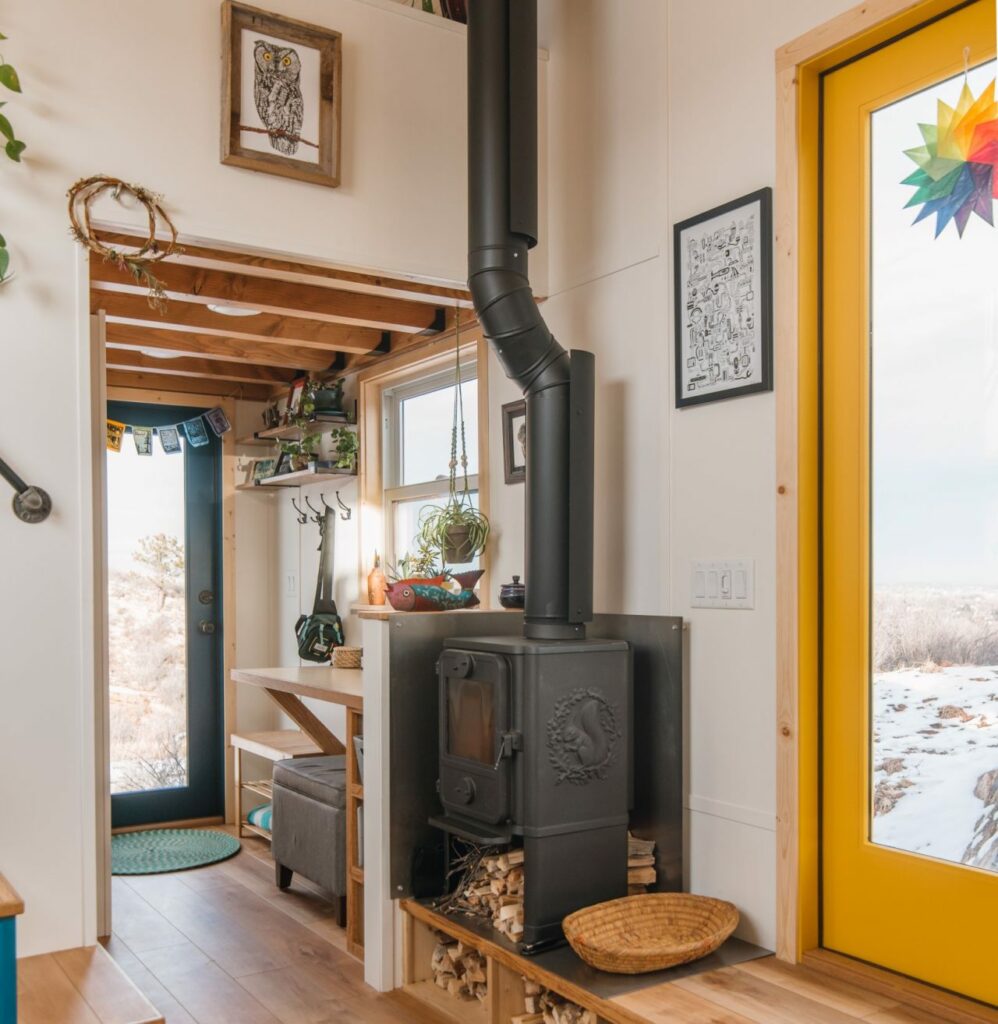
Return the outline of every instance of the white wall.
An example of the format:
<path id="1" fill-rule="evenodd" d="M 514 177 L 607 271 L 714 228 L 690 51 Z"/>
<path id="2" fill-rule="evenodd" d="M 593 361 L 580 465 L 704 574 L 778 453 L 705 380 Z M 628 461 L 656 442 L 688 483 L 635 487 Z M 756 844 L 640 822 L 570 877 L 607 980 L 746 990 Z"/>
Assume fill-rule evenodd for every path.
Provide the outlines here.
<path id="1" fill-rule="evenodd" d="M 0 869 L 27 899 L 19 950 L 25 955 L 94 941 L 94 920 L 91 677 L 83 586 L 89 549 L 83 518 L 88 501 L 77 435 L 84 417 L 88 350 L 84 295 L 76 294 L 82 260 L 68 232 L 64 192 L 77 178 L 104 171 L 161 191 L 182 233 L 395 271 L 463 279 L 465 259 L 464 29 L 440 19 L 354 0 L 270 0 L 268 8 L 343 32 L 343 185 L 335 190 L 219 165 L 220 26 L 218 0 L 179 0 L 155 7 L 109 0 L 67 5 L 63 0 L 14 0 L 3 8 L 4 56 L 19 69 L 24 91 L 4 108 L 28 146 L 22 166 L 4 165 L 0 220 L 19 276 L 0 290 L 0 378 L 10 383 L 0 424 L 0 455 L 52 495 L 56 512 L 45 525 L 25 527 L 0 507 L 2 710 L 0 717 Z M 260 536 L 237 509 L 239 535 Z M 240 646 L 240 659 L 279 653 Z M 240 577 L 239 585 L 256 586 L 259 580 Z"/>

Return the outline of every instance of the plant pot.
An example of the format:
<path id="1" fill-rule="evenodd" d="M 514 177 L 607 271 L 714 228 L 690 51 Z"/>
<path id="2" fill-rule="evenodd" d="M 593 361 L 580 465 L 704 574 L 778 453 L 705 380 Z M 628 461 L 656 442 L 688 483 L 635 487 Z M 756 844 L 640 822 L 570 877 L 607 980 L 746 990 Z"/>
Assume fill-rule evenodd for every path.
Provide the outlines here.
<path id="1" fill-rule="evenodd" d="M 309 463 L 312 458 L 308 453 L 299 453 L 291 456 L 291 463 L 293 471 L 303 471 L 309 469 Z"/>
<path id="2" fill-rule="evenodd" d="M 446 536 L 447 540 L 443 550 L 443 558 L 446 563 L 453 564 L 463 564 L 471 561 L 475 553 L 471 545 L 468 527 L 456 525 L 448 528 Z"/>

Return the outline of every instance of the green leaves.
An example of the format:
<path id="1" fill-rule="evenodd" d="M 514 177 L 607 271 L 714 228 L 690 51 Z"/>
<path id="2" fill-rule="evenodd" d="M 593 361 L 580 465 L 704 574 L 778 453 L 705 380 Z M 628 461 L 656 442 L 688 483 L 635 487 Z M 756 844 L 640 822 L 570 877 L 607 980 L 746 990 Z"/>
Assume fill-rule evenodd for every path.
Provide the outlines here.
<path id="1" fill-rule="evenodd" d="M 2 234 L 0 234 L 0 283 L 6 278 L 10 262 L 10 255 L 6 246 L 6 242 Z"/>
<path id="2" fill-rule="evenodd" d="M 20 162 L 21 153 L 25 150 L 26 144 L 18 140 L 11 140 L 6 143 L 5 152 L 10 159 L 16 162 Z"/>
<path id="3" fill-rule="evenodd" d="M 21 93 L 21 87 L 18 75 L 13 66 L 4 63 L 0 65 L 0 83 L 10 90 L 16 93 Z"/>

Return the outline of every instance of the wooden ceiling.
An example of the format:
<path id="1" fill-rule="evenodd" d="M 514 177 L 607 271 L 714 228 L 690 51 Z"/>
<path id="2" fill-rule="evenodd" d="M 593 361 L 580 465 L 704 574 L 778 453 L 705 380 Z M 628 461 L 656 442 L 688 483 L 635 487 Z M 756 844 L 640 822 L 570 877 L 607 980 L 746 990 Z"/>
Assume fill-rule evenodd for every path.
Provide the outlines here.
<path id="1" fill-rule="evenodd" d="M 271 397 L 304 371 L 320 376 L 348 373 L 429 340 L 452 328 L 459 314 L 462 324 L 475 321 L 468 291 L 443 285 L 188 243 L 180 252 L 150 267 L 166 291 L 166 310 L 158 311 L 149 304 L 148 291 L 127 272 L 94 257 L 91 262 L 91 312 L 105 312 L 107 381 L 110 386 L 228 395 L 261 401 Z M 102 232 L 101 238 L 122 246 L 135 246 L 139 240 L 127 235 Z M 249 311 L 248 315 L 225 315 L 210 306 Z"/>

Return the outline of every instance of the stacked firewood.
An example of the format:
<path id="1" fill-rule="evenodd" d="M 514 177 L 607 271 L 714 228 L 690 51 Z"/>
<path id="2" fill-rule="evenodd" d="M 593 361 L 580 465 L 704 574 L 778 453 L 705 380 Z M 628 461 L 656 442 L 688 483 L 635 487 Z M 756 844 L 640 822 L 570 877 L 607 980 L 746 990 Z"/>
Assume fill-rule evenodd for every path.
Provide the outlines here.
<path id="1" fill-rule="evenodd" d="M 524 851 L 512 848 L 502 853 L 483 856 L 474 871 L 463 880 L 463 887 L 458 904 L 463 909 L 480 916 L 490 919 L 494 928 L 513 941 L 519 941 L 523 931 L 524 871 Z"/>
<path id="2" fill-rule="evenodd" d="M 537 983 L 524 978 L 525 1014 L 513 1016 L 509 1024 L 597 1024 L 597 1015 L 593 1012 L 567 1000 Z"/>
<path id="3" fill-rule="evenodd" d="M 633 895 L 646 893 L 649 886 L 654 886 L 657 880 L 654 852 L 656 843 L 652 840 L 646 840 L 635 837 L 629 831 L 628 836 L 628 894 Z"/>
<path id="4" fill-rule="evenodd" d="M 484 1002 L 488 996 L 486 958 L 476 950 L 438 932 L 438 941 L 431 957 L 431 969 L 434 983 L 454 997 L 469 1001 L 475 999 Z"/>

